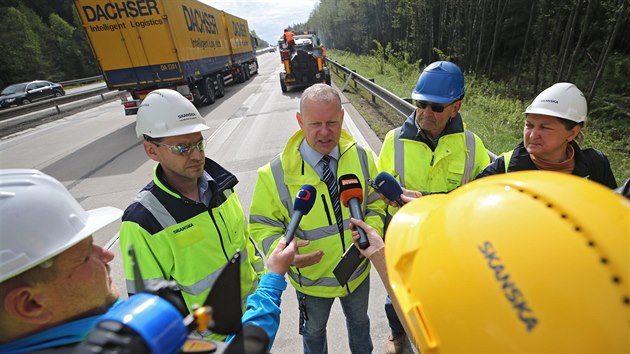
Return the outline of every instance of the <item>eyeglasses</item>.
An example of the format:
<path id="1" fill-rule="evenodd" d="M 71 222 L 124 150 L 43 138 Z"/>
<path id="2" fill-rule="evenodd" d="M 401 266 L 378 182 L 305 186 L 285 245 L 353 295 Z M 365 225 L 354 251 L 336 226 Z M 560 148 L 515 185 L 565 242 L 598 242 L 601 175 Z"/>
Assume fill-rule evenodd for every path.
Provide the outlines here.
<path id="1" fill-rule="evenodd" d="M 430 106 L 433 112 L 439 113 L 443 112 L 445 108 L 455 103 L 455 101 L 445 105 L 439 105 L 434 103 L 430 103 L 426 101 L 414 100 L 414 103 L 418 108 L 425 109 L 429 106 Z"/>
<path id="2" fill-rule="evenodd" d="M 183 144 L 171 145 L 159 142 L 153 142 L 154 144 L 159 146 L 161 145 L 166 147 L 172 152 L 179 155 L 189 155 L 196 149 L 203 153 L 206 146 L 206 142 L 204 138 L 196 143 L 192 144 Z"/>

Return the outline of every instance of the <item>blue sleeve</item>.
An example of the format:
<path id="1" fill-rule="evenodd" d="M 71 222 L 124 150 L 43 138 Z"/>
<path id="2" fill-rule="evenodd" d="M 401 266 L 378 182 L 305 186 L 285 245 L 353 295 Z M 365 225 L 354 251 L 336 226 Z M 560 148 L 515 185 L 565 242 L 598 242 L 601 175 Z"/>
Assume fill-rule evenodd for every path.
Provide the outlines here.
<path id="1" fill-rule="evenodd" d="M 286 288 L 287 284 L 283 276 L 276 273 L 267 273 L 262 276 L 255 292 L 248 297 L 246 311 L 241 319 L 243 324 L 251 324 L 261 327 L 268 335 L 270 340 L 269 349 L 273 345 L 280 321 L 280 306 L 282 293 Z M 232 340 L 231 336 L 228 341 Z"/>

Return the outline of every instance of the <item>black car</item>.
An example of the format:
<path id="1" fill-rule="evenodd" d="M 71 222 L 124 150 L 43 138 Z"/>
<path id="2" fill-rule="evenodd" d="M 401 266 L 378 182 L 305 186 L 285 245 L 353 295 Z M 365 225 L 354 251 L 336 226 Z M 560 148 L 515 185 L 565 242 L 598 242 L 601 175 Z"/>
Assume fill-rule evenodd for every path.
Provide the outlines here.
<path id="1" fill-rule="evenodd" d="M 35 81 L 14 84 L 4 88 L 0 94 L 0 107 L 4 108 L 16 105 L 21 105 L 28 104 L 35 101 L 55 97 L 59 97 L 65 95 L 65 91 L 62 85 L 48 81 L 40 80 Z"/>

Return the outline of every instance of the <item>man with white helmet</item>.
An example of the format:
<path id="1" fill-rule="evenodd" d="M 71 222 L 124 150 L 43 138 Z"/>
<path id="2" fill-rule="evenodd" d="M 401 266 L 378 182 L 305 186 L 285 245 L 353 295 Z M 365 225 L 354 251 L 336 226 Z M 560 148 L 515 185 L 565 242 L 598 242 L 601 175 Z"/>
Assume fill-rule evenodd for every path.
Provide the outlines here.
<path id="1" fill-rule="evenodd" d="M 571 174 L 590 179 L 611 188 L 616 188 L 617 185 L 608 160 L 604 154 L 595 148 L 581 149 L 577 142 L 582 140 L 582 132 L 587 116 L 587 103 L 583 94 L 574 84 L 564 82 L 554 84 L 539 94 L 525 110 L 525 123 L 523 133 L 523 140 L 513 151 L 505 152 L 479 174 L 477 178 L 491 175 L 526 170 L 541 170 L 554 171 Z"/>
<path id="2" fill-rule="evenodd" d="M 196 304 L 203 304 L 218 274 L 235 252 L 240 250 L 242 259 L 240 271 L 242 304 L 245 305 L 246 297 L 254 292 L 258 283 L 258 275 L 264 271 L 264 265 L 257 253 L 247 231 L 247 222 L 234 189 L 238 181 L 234 175 L 212 160 L 205 157 L 204 150 L 206 142 L 201 132 L 208 129 L 196 108 L 178 92 L 166 89 L 151 91 L 141 104 L 137 115 L 136 130 L 138 137 L 144 137 L 143 147 L 147 156 L 158 163 L 154 171 L 153 181 L 141 190 L 131 205 L 125 210 L 120 231 L 120 240 L 128 294 L 135 294 L 134 274 L 128 248 L 134 246 L 143 280 L 163 279 L 176 281 L 189 311 Z M 284 289 L 284 280 L 281 276 L 276 287 Z M 224 339 L 213 334 L 213 339 Z"/>
<path id="3" fill-rule="evenodd" d="M 85 211 L 62 184 L 53 178 L 35 170 L 0 170 L 0 285 L 0 353 L 28 352 L 55 347 L 61 352 L 68 352 L 68 346 L 80 342 L 99 320 L 101 315 L 115 304 L 119 296 L 118 290 L 112 281 L 108 264 L 114 257 L 113 252 L 93 244 L 92 234 L 121 217 L 122 211 L 113 207 L 106 207 Z"/>

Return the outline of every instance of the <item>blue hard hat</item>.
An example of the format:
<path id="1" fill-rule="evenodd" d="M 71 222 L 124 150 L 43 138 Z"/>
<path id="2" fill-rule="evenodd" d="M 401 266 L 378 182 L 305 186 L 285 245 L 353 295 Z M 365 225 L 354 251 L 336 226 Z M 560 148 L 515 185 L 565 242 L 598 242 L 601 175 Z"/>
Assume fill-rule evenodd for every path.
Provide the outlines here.
<path id="1" fill-rule="evenodd" d="M 442 104 L 446 104 L 461 99 L 465 95 L 464 78 L 462 71 L 456 64 L 446 61 L 437 61 L 427 66 L 422 72 L 412 93 L 412 99 Z"/>

